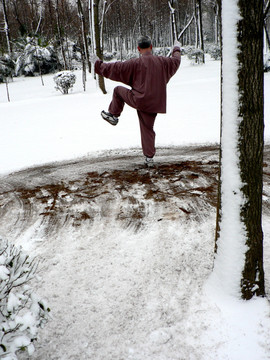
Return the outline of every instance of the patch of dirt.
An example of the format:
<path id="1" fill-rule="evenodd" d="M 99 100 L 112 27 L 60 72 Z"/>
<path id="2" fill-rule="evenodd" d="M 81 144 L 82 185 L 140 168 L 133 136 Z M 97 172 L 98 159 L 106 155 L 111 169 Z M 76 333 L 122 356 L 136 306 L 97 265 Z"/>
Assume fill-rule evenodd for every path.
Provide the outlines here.
<path id="1" fill-rule="evenodd" d="M 137 156 L 134 160 L 135 166 L 130 163 L 131 156 L 118 157 L 110 160 L 110 166 L 106 166 L 106 160 L 102 159 L 103 166 L 100 166 L 100 159 L 95 160 L 99 164 L 95 166 L 94 160 L 73 162 L 69 164 L 49 165 L 26 170 L 3 177 L 0 181 L 0 233 L 7 230 L 11 231 L 16 226 L 18 231 L 28 227 L 39 219 L 46 228 L 47 232 L 53 231 L 67 223 L 71 224 L 75 227 L 79 227 L 83 222 L 93 223 L 94 219 L 100 217 L 106 217 L 112 221 L 120 222 L 125 227 L 133 226 L 138 231 L 144 224 L 145 220 L 149 214 L 149 204 L 155 205 L 157 221 L 182 218 L 193 218 L 197 220 L 207 215 L 209 209 L 217 205 L 218 151 L 217 147 L 198 148 L 184 149 L 185 158 L 176 153 L 169 163 L 167 157 L 168 149 L 163 150 L 167 162 L 157 162 L 156 168 L 148 169 L 136 164 Z M 269 189 L 270 175 L 268 168 L 269 158 L 269 146 L 265 152 L 264 183 L 264 209 L 270 211 L 269 199 L 270 193 Z M 170 154 L 174 155 L 174 151 L 170 148 Z"/>

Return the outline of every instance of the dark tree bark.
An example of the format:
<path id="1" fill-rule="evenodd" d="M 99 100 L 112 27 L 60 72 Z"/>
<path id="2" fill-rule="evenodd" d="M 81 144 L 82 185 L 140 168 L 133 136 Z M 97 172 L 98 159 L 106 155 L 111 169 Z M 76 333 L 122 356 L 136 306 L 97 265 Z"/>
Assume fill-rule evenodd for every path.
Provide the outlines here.
<path id="1" fill-rule="evenodd" d="M 198 19 L 199 31 L 200 49 L 202 50 L 203 54 L 203 63 L 205 63 L 204 48 L 203 28 L 202 17 L 202 11 L 201 0 L 197 0 L 198 8 Z"/>
<path id="2" fill-rule="evenodd" d="M 220 235 L 220 231 L 221 211 L 221 169 L 222 149 L 220 144 L 219 153 L 219 162 L 218 183 L 218 187 L 217 208 L 216 224 L 215 239 L 215 253 L 217 250 L 217 241 Z M 222 43 L 222 37 L 221 16 L 221 12 L 222 0 L 217 0 L 218 14 L 220 20 L 219 25 L 220 43 L 221 49 L 223 48 Z M 223 84 L 222 61 L 222 57 L 221 60 L 221 84 L 220 90 L 221 104 L 222 102 L 222 88 Z M 220 143 L 221 145 L 222 131 L 222 107 L 221 105 L 220 112 Z"/>
<path id="3" fill-rule="evenodd" d="M 240 51 L 238 57 L 240 67 L 238 75 L 239 85 L 239 116 L 243 119 L 240 125 L 239 132 L 240 140 L 239 144 L 240 156 L 240 164 L 241 178 L 244 185 L 242 190 L 247 200 L 242 209 L 241 217 L 246 226 L 247 234 L 247 242 L 248 250 L 246 254 L 242 283 L 242 297 L 249 300 L 254 294 L 259 295 L 265 295 L 264 282 L 263 259 L 263 235 L 261 222 L 262 214 L 263 158 L 264 136 L 264 102 L 263 71 L 263 28 L 264 24 L 263 7 L 263 0 L 239 0 L 240 15 L 243 17 L 238 24 L 238 41 L 240 45 Z"/>

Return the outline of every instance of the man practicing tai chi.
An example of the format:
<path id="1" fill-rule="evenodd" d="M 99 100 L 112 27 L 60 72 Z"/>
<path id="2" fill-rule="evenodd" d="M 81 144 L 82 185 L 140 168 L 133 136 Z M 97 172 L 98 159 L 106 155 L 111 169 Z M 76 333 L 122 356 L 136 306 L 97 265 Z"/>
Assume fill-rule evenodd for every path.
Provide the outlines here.
<path id="1" fill-rule="evenodd" d="M 123 62 L 105 63 L 100 60 L 95 61 L 95 71 L 96 73 L 112 80 L 121 82 L 131 87 L 131 90 L 122 86 L 115 87 L 112 100 L 109 106 L 108 112 L 102 110 L 101 116 L 112 125 L 116 125 L 121 114 L 125 103 L 137 110 L 140 126 L 142 147 L 146 165 L 153 166 L 153 158 L 155 154 L 155 139 L 154 124 L 157 113 L 166 113 L 166 87 L 169 80 L 176 72 L 180 65 L 181 55 L 179 43 L 177 41 L 173 48 L 171 57 L 154 56 L 152 53 L 152 46 L 151 39 L 147 36 L 141 36 L 138 40 L 138 50 L 141 57 L 128 60 Z"/>

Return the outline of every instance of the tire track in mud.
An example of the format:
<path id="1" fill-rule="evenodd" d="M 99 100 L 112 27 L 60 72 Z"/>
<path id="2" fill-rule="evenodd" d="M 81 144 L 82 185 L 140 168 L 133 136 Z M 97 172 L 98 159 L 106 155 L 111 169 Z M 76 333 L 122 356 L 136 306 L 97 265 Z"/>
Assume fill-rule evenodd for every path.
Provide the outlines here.
<path id="1" fill-rule="evenodd" d="M 0 187 L 0 212 L 1 218 L 5 223 L 9 223 L 11 229 L 16 229 L 21 232 L 25 230 L 28 226 L 31 221 L 33 209 L 32 205 L 30 200 L 21 195 L 21 193 L 16 190 L 12 185 L 7 182 L 1 182 Z"/>

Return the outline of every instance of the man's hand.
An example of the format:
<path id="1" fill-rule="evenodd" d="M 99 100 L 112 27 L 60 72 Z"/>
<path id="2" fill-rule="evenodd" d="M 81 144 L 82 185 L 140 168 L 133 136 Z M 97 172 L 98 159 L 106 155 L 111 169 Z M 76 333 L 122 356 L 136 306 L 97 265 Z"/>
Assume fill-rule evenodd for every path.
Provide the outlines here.
<path id="1" fill-rule="evenodd" d="M 94 63 L 98 60 L 100 60 L 98 56 L 94 54 L 90 54 L 89 57 L 90 62 L 94 64 L 96 64 Z"/>

